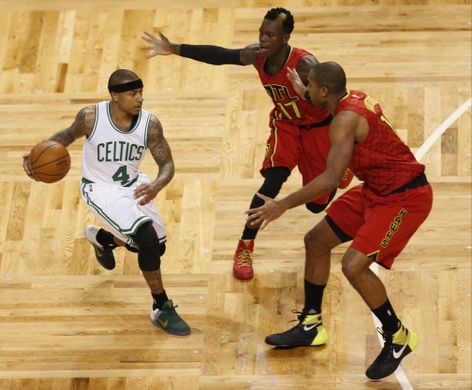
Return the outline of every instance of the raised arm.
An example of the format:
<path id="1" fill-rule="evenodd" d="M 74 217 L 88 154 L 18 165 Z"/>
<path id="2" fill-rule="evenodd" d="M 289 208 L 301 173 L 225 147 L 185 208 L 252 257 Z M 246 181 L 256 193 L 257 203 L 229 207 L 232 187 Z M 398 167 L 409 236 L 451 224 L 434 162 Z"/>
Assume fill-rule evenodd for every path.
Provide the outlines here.
<path id="1" fill-rule="evenodd" d="M 231 49 L 210 45 L 200 45 L 176 44 L 169 41 L 168 38 L 158 31 L 158 37 L 144 30 L 145 35 L 141 38 L 150 44 L 147 46 L 142 46 L 141 50 L 151 50 L 153 51 L 144 58 L 149 59 L 158 55 L 169 55 L 173 54 L 192 59 L 197 61 L 215 65 L 233 64 L 234 65 L 255 65 L 257 62 L 257 57 L 258 45 L 251 45 L 241 49 Z"/>
<path id="2" fill-rule="evenodd" d="M 136 188 L 134 195 L 136 199 L 140 198 L 138 205 L 144 205 L 148 203 L 157 196 L 158 193 L 170 182 L 174 175 L 174 164 L 170 147 L 164 136 L 162 126 L 159 120 L 154 116 L 152 116 L 148 130 L 148 147 L 158 167 L 158 173 L 156 179 L 152 182 L 148 184 L 142 184 Z"/>

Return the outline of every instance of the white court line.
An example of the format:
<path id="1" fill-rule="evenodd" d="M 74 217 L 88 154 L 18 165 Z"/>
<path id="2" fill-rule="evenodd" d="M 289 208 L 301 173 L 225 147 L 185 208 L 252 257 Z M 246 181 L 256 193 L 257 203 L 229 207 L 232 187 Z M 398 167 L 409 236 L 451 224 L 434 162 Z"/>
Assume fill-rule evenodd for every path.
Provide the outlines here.
<path id="1" fill-rule="evenodd" d="M 468 98 L 470 99 L 467 101 L 452 114 L 437 128 L 416 152 L 415 156 L 418 161 L 420 161 L 438 138 L 443 134 L 445 130 L 461 116 L 467 109 L 471 108 L 472 98 Z"/>
<path id="2" fill-rule="evenodd" d="M 404 390 L 414 390 L 402 368 L 400 364 L 394 373 L 399 383 Z M 379 328 L 383 328 L 381 323 L 376 316 L 372 312 L 372 315 L 376 329 Z M 372 263 L 370 268 L 377 276 L 379 267 L 377 263 Z M 384 341 L 380 333 L 377 333 L 381 345 L 383 348 Z"/>
<path id="3" fill-rule="evenodd" d="M 472 107 L 472 97 L 468 100 L 452 114 L 434 131 L 417 151 L 414 157 L 419 161 L 420 161 L 438 138 L 468 109 Z M 394 373 L 403 390 L 414 390 L 403 370 L 401 364 Z M 382 325 L 375 315 L 372 313 L 373 320 L 376 328 L 378 327 L 382 328 Z M 372 263 L 370 268 L 377 276 L 379 267 L 377 263 Z M 382 336 L 378 334 L 379 339 L 382 347 L 384 342 Z"/>

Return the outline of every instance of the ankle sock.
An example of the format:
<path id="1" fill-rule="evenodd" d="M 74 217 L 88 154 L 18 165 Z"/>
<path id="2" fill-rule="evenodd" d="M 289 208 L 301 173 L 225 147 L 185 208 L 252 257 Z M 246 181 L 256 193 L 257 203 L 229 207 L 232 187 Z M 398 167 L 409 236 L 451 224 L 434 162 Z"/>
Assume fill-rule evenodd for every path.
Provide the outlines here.
<path id="1" fill-rule="evenodd" d="M 305 297 L 305 311 L 310 314 L 321 313 L 321 308 L 322 300 L 324 292 L 326 285 L 316 285 L 310 282 L 305 279 L 304 281 Z"/>
<path id="2" fill-rule="evenodd" d="M 153 294 L 152 292 L 153 302 L 153 310 L 157 309 L 161 310 L 165 302 L 166 302 L 169 300 L 166 294 L 166 293 L 165 289 L 164 292 L 159 294 Z"/>
<path id="3" fill-rule="evenodd" d="M 376 309 L 372 310 L 372 311 L 376 316 L 382 324 L 383 332 L 390 332 L 395 333 L 400 329 L 401 323 L 394 311 L 388 298 L 385 303 Z"/>
<path id="4" fill-rule="evenodd" d="M 255 239 L 259 229 L 254 229 L 246 227 L 245 227 L 241 236 L 241 239 L 246 240 L 248 240 Z"/>

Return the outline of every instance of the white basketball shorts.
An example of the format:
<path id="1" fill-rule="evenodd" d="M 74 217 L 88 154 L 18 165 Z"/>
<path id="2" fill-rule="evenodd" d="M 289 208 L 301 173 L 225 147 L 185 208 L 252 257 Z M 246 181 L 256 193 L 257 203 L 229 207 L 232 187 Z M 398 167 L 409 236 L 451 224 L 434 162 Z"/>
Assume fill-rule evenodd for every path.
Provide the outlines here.
<path id="1" fill-rule="evenodd" d="M 81 195 L 90 210 L 102 223 L 104 228 L 109 231 L 117 238 L 129 244 L 133 242 L 132 237 L 141 225 L 151 220 L 159 239 L 160 244 L 166 242 L 166 231 L 159 213 L 153 200 L 143 207 L 137 204 L 138 200 L 134 198 L 134 190 L 141 184 L 150 182 L 149 178 L 143 173 L 139 173 L 138 180 L 129 187 L 124 187 L 108 183 L 91 183 L 84 179 L 81 182 Z"/>

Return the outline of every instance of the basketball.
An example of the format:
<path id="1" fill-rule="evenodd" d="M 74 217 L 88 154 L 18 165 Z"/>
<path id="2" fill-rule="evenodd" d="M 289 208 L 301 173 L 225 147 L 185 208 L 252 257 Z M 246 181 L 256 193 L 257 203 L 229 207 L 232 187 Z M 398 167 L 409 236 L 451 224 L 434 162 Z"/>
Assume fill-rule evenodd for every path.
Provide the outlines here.
<path id="1" fill-rule="evenodd" d="M 27 159 L 27 166 L 32 176 L 37 180 L 46 183 L 53 183 L 60 180 L 66 176 L 70 168 L 70 156 L 66 148 L 61 144 L 55 141 L 47 140 L 36 145 L 31 151 Z"/>

